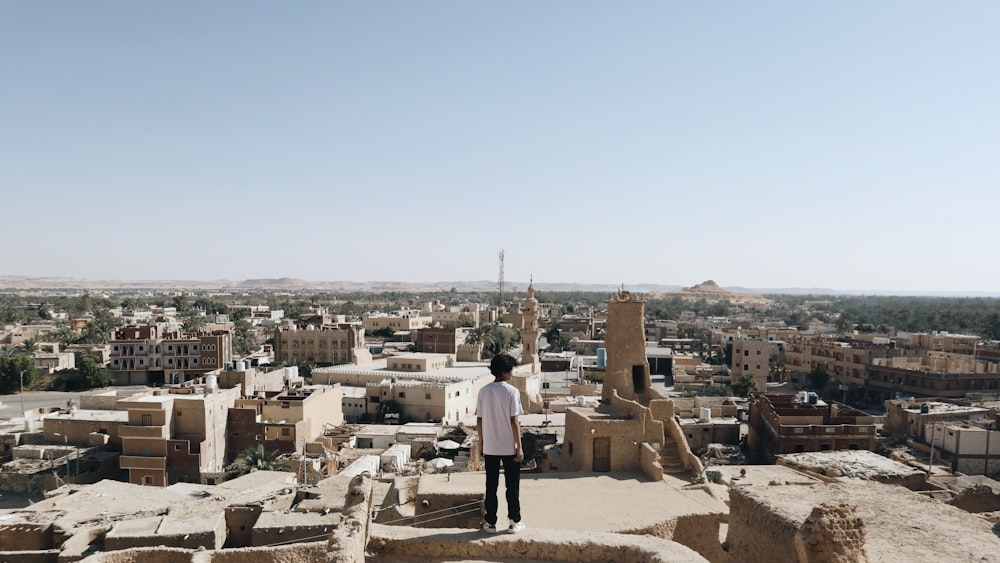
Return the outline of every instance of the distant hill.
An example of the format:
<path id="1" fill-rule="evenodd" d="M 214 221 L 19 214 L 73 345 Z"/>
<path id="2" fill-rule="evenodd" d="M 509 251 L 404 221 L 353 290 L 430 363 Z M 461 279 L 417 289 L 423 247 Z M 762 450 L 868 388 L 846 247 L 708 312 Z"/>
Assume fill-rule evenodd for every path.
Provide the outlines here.
<path id="1" fill-rule="evenodd" d="M 224 279 L 212 280 L 92 280 L 68 277 L 40 277 L 0 275 L 0 291 L 23 290 L 143 289 L 158 290 L 182 289 L 195 290 L 264 290 L 287 291 L 363 291 L 380 292 L 389 291 L 434 292 L 448 291 L 452 288 L 462 292 L 485 291 L 497 291 L 497 282 L 492 280 L 423 282 L 387 281 L 309 281 L 291 277 L 250 279 L 238 281 Z M 767 288 L 723 287 L 709 280 L 690 288 L 680 286 L 646 283 L 626 283 L 623 287 L 631 292 L 653 294 L 698 294 L 723 296 L 727 294 L 772 295 L 884 295 L 950 297 L 999 297 L 1000 292 L 979 292 L 943 291 L 915 292 L 884 290 L 837 290 L 826 288 Z M 538 291 L 565 292 L 575 291 L 614 293 L 622 284 L 575 282 L 535 282 L 534 286 Z M 508 291 L 523 293 L 529 285 L 528 281 L 508 281 L 504 283 Z"/>

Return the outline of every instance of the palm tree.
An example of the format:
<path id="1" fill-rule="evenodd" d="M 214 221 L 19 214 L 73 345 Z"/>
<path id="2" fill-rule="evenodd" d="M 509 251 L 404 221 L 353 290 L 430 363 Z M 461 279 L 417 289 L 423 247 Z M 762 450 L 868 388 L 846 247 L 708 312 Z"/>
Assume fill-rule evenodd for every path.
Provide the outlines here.
<path id="1" fill-rule="evenodd" d="M 287 463 L 279 459 L 281 452 L 277 450 L 267 452 L 262 444 L 258 444 L 241 452 L 227 469 L 227 473 L 230 478 L 236 477 L 250 473 L 254 471 L 284 471 L 288 469 Z"/>
<path id="2" fill-rule="evenodd" d="M 195 334 L 201 331 L 204 327 L 204 320 L 200 315 L 193 313 L 185 318 L 182 324 L 182 330 L 187 334 Z"/>
<path id="3" fill-rule="evenodd" d="M 37 349 L 38 345 L 36 340 L 32 338 L 28 338 L 22 342 L 21 347 L 28 355 L 32 355 Z"/>

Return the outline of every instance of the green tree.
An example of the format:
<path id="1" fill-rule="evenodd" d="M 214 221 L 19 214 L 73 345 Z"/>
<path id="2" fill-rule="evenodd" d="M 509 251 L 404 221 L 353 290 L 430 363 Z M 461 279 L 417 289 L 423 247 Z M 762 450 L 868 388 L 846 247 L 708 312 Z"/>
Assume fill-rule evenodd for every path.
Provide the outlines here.
<path id="1" fill-rule="evenodd" d="M 243 450 L 236 458 L 226 469 L 227 478 L 232 478 L 247 474 L 256 471 L 284 471 L 288 470 L 288 464 L 284 461 L 279 459 L 281 452 L 277 450 L 267 451 L 261 443 L 257 445 Z"/>
<path id="2" fill-rule="evenodd" d="M 91 312 L 94 308 L 93 299 L 89 292 L 90 291 L 85 291 L 81 297 L 79 298 L 77 312 L 82 314 Z"/>
<path id="3" fill-rule="evenodd" d="M 552 352 L 561 352 L 567 347 L 568 343 L 567 339 L 562 335 L 558 322 L 549 328 L 544 334 L 545 337 L 548 344 L 548 350 Z"/>
<path id="4" fill-rule="evenodd" d="M 110 371 L 100 365 L 89 353 L 82 357 L 79 370 L 88 388 L 97 388 L 109 386 L 114 382 L 114 378 Z"/>
<path id="5" fill-rule="evenodd" d="M 772 380 L 782 383 L 785 381 L 787 359 L 783 351 L 769 355 L 769 374 Z"/>
<path id="6" fill-rule="evenodd" d="M 182 323 L 182 330 L 187 334 L 195 334 L 201 331 L 204 327 L 204 318 L 195 312 L 185 317 Z"/>
<path id="7" fill-rule="evenodd" d="M 380 422 L 384 421 L 386 415 L 391 414 L 396 414 L 400 415 L 399 423 L 403 423 L 402 416 L 402 405 L 393 399 L 388 399 L 380 402 L 377 412 L 377 421 Z"/>
<path id="8" fill-rule="evenodd" d="M 48 340 L 57 342 L 63 346 L 75 343 L 80 336 L 75 332 L 66 324 L 61 324 L 57 329 L 47 334 L 47 338 Z"/>
<path id="9" fill-rule="evenodd" d="M 187 296 L 183 295 L 176 295 L 172 300 L 172 304 L 176 309 L 177 313 L 182 314 L 186 314 L 191 312 L 191 306 L 192 308 L 191 300 Z"/>
<path id="10" fill-rule="evenodd" d="M 23 341 L 21 345 L 20 345 L 22 349 L 26 354 L 30 355 L 37 351 L 38 345 L 37 340 L 30 338 Z"/>
<path id="11" fill-rule="evenodd" d="M 244 356 L 256 351 L 258 344 L 255 330 L 250 322 L 246 320 L 240 320 L 234 324 L 233 337 L 233 348 L 238 355 Z"/>
<path id="12" fill-rule="evenodd" d="M 391 338 L 395 333 L 395 329 L 387 326 L 382 328 L 371 331 L 371 335 L 375 337 L 382 338 Z"/>
<path id="13" fill-rule="evenodd" d="M 24 387 L 28 388 L 34 383 L 36 376 L 36 370 L 33 359 L 28 356 L 23 354 L 16 354 L 11 356 L 0 356 L 0 393 L 9 393 L 18 392 L 21 387 L 21 373 L 23 372 L 23 379 Z"/>
<path id="14" fill-rule="evenodd" d="M 830 378 L 829 374 L 825 366 L 821 365 L 816 365 L 807 375 L 806 381 L 809 388 L 818 391 L 825 389 Z"/>
<path id="15" fill-rule="evenodd" d="M 734 394 L 740 397 L 747 397 L 750 392 L 759 390 L 755 379 L 751 373 L 745 373 L 731 383 L 731 387 Z"/>
<path id="16" fill-rule="evenodd" d="M 483 340 L 483 354 L 488 358 L 507 351 L 520 342 L 520 332 L 514 328 L 501 326 L 492 326 L 490 331 Z"/>
<path id="17" fill-rule="evenodd" d="M 486 337 L 489 333 L 491 329 L 491 325 L 482 325 L 468 331 L 466 335 L 466 343 L 472 345 L 483 343 Z"/>

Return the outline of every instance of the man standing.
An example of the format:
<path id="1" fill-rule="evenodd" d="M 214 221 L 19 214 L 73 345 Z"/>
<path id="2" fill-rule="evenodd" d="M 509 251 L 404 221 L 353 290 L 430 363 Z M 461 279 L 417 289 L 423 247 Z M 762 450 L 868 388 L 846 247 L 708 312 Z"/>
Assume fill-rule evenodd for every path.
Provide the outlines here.
<path id="1" fill-rule="evenodd" d="M 490 533 L 496 533 L 498 502 L 497 494 L 500 468 L 502 463 L 505 477 L 506 496 L 511 533 L 517 533 L 524 529 L 521 519 L 519 497 L 519 471 L 523 453 L 518 415 L 523 414 L 519 391 L 508 383 L 512 376 L 512 371 L 517 364 L 516 359 L 507 354 L 500 354 L 491 359 L 490 370 L 496 381 L 485 385 L 479 393 L 477 403 L 477 430 L 481 452 L 485 459 L 486 479 L 485 508 L 483 530 Z"/>

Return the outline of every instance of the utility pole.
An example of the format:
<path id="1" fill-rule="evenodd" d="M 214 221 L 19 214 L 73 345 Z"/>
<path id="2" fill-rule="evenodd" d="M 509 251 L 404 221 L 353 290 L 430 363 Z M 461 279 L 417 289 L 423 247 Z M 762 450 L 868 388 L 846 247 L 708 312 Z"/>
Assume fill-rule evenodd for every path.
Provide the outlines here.
<path id="1" fill-rule="evenodd" d="M 21 409 L 22 419 L 25 419 L 25 426 L 27 423 L 25 417 L 24 394 L 23 381 L 23 377 L 26 370 L 20 370 L 20 395 Z"/>

